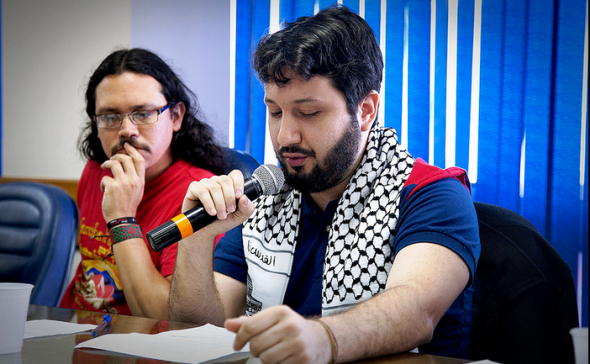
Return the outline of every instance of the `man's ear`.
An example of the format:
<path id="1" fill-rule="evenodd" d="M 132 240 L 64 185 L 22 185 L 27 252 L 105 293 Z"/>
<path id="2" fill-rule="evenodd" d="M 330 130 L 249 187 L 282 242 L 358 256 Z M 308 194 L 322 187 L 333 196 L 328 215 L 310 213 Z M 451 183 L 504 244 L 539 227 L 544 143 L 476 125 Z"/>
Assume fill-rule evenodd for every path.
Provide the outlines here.
<path id="1" fill-rule="evenodd" d="M 360 112 L 360 117 L 359 119 L 361 127 L 361 131 L 366 131 L 370 130 L 377 116 L 379 99 L 379 94 L 373 90 L 364 99 L 359 106 Z"/>
<path id="2" fill-rule="evenodd" d="M 173 124 L 173 131 L 177 132 L 181 129 L 182 123 L 186 109 L 184 103 L 178 101 L 170 111 Z"/>

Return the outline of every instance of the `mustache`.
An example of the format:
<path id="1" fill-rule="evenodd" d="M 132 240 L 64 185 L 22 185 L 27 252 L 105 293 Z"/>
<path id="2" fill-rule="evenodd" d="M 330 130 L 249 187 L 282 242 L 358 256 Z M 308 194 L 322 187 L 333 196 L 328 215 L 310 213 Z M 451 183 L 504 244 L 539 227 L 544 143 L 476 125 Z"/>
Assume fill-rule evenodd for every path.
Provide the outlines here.
<path id="1" fill-rule="evenodd" d="M 143 149 L 147 151 L 147 152 L 151 152 L 151 150 L 149 146 L 142 143 L 138 142 L 137 138 L 133 137 L 132 138 L 126 137 L 121 137 L 117 143 L 113 148 L 112 146 L 111 153 L 112 155 L 116 154 L 116 152 L 122 149 L 124 149 L 124 144 L 127 143 L 137 149 Z"/>
<path id="2" fill-rule="evenodd" d="M 304 155 L 312 157 L 315 157 L 315 152 L 312 150 L 307 150 L 297 146 L 289 146 L 285 147 L 281 147 L 277 153 L 278 154 L 280 158 L 284 158 L 284 153 L 295 153 Z"/>

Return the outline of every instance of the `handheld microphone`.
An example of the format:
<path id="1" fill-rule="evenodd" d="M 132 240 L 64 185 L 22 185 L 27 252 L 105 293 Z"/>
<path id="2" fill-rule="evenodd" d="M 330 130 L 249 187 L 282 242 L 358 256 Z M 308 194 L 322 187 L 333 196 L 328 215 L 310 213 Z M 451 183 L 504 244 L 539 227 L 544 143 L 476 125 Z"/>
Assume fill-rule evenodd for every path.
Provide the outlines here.
<path id="1" fill-rule="evenodd" d="M 217 219 L 217 217 L 209 215 L 202 206 L 197 206 L 179 215 L 169 221 L 150 231 L 146 235 L 147 240 L 154 251 L 158 252 L 174 243 L 191 235 L 196 231 L 208 225 Z M 260 166 L 254 171 L 252 176 L 246 179 L 244 185 L 244 193 L 251 201 L 262 195 L 271 195 L 277 193 L 282 187 L 284 183 L 284 176 L 280 168 L 275 165 L 266 164 Z"/>

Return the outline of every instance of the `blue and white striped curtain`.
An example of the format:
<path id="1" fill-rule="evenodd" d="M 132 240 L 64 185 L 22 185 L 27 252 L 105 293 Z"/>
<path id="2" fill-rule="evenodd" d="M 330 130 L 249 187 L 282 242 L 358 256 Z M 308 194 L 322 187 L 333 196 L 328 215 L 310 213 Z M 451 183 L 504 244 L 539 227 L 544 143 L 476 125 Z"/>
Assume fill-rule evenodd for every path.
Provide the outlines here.
<path id="1" fill-rule="evenodd" d="M 586 0 L 363 0 L 357 1 L 338 1 L 364 17 L 373 29 L 385 56 L 385 69 L 379 116 L 380 122 L 397 130 L 403 143 L 413 155 L 440 167 L 457 166 L 467 169 L 473 186 L 473 200 L 501 205 L 521 214 L 532 222 L 570 265 L 578 288 L 579 315 L 583 326 L 588 326 L 588 143 L 587 123 L 588 109 L 588 10 Z M 298 16 L 310 15 L 335 2 L 314 0 L 234 0 L 232 12 L 235 29 L 234 80 L 235 94 L 229 146 L 248 152 L 260 162 L 276 163 L 267 133 L 263 86 L 258 82 L 249 62 L 252 52 L 263 33 L 277 31 L 281 22 L 295 20 Z"/>

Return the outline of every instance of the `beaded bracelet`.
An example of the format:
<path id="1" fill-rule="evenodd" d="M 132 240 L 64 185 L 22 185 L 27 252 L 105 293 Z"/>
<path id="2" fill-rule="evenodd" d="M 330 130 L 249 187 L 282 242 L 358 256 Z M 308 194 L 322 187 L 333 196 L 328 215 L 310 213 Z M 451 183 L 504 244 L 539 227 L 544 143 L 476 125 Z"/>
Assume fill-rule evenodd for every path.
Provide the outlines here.
<path id="1" fill-rule="evenodd" d="M 312 319 L 312 321 L 315 321 L 321 324 L 327 332 L 331 342 L 332 353 L 332 357 L 330 362 L 328 363 L 330 364 L 334 364 L 337 362 L 338 348 L 338 344 L 334 335 L 332 331 L 328 325 L 322 321 L 318 319 Z"/>
<path id="2" fill-rule="evenodd" d="M 109 230 L 114 227 L 121 224 L 137 224 L 135 217 L 122 217 L 124 218 L 120 218 L 112 220 L 107 223 L 107 229 Z"/>
<path id="3" fill-rule="evenodd" d="M 109 234 L 111 241 L 111 246 L 117 243 L 134 238 L 138 238 L 143 239 L 142 231 L 138 224 L 134 223 L 135 224 L 120 224 L 113 227 L 109 230 Z"/>

